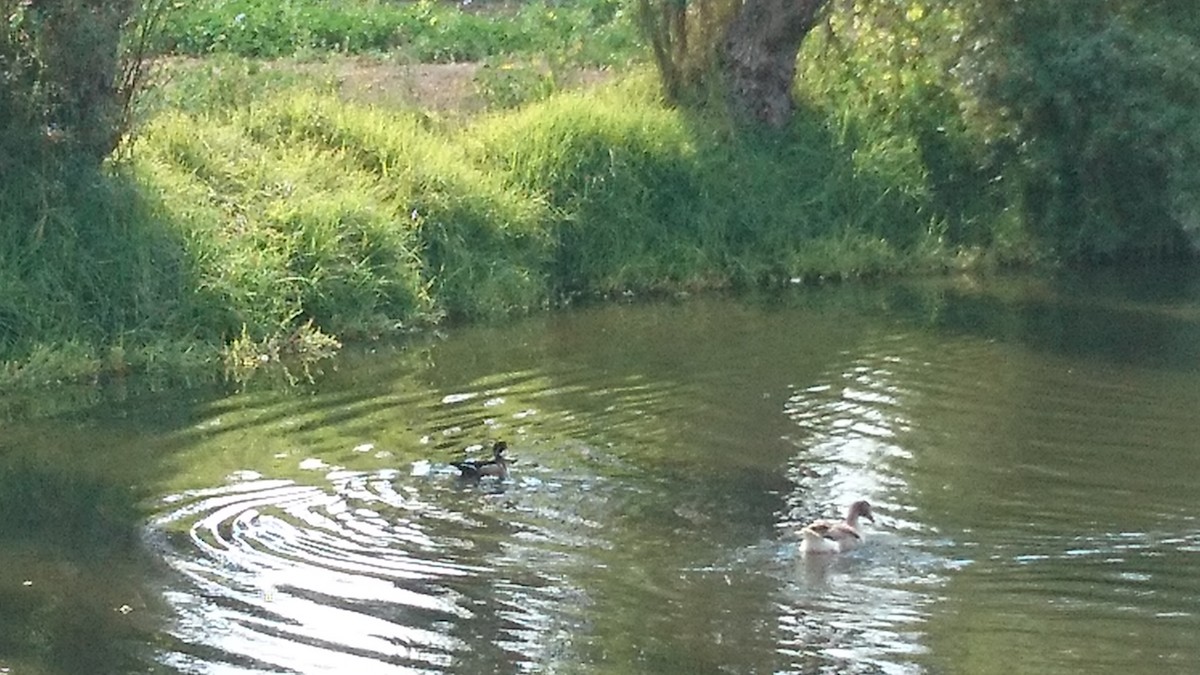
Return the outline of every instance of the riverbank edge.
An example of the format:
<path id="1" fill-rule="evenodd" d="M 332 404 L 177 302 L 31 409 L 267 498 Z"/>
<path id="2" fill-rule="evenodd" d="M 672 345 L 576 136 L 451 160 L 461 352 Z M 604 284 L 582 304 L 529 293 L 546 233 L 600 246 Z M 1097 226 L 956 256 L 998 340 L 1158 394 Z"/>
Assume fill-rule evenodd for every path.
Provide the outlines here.
<path id="1" fill-rule="evenodd" d="M 347 341 L 383 339 L 464 321 L 489 320 L 569 305 L 579 300 L 657 296 L 754 287 L 816 284 L 863 277 L 904 276 L 1046 265 L 1015 218 L 1000 214 L 991 225 L 974 218 L 970 235 L 938 203 L 911 139 L 811 104 L 782 135 L 755 136 L 741 132 L 720 116 L 687 113 L 664 106 L 651 73 L 643 69 L 510 108 L 447 120 L 413 106 L 357 100 L 327 74 L 282 79 L 252 62 L 220 60 L 177 71 L 125 155 L 112 162 L 81 208 L 65 208 L 53 225 L 78 234 L 82 221 L 102 222 L 113 240 L 100 247 L 108 265 L 130 281 L 120 288 L 96 282 L 75 295 L 114 293 L 102 303 L 70 308 L 54 334 L 12 344 L 0 368 L 0 387 L 24 388 L 142 376 L 161 382 L 244 381 L 258 371 L 277 369 L 301 376 Z M 352 237 L 375 238 L 368 248 L 317 245 L 297 252 L 297 240 L 344 239 L 346 220 L 360 221 Z M 36 251 L 66 268 L 95 266 L 96 251 L 45 251 Z M 279 212 L 306 179 L 327 185 L 303 195 L 311 210 Z M 340 289 L 339 269 L 359 274 L 357 289 Z M 284 171 L 299 155 L 311 161 L 298 176 Z M 270 268 L 280 271 L 238 287 L 252 272 Z M 267 260 L 273 239 L 286 240 L 277 260 Z M 156 303 L 172 305 L 164 313 L 128 307 Z M 337 303 L 358 305 L 354 317 L 341 316 Z M 376 257 L 366 272 L 347 261 Z M 352 173 L 356 188 L 334 187 Z M 287 183 L 292 192 L 261 197 Z M 166 260 L 170 280 L 153 271 Z M 278 305 L 256 316 L 256 306 Z M 294 296 L 282 302 L 271 290 Z"/>

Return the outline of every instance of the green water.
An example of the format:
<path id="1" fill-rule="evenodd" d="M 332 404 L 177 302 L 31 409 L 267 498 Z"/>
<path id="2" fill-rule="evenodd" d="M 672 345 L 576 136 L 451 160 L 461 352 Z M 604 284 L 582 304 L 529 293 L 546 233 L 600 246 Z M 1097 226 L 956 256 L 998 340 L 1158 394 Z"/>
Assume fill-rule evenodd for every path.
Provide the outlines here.
<path id="1" fill-rule="evenodd" d="M 1200 278 L 1159 271 L 1143 274 L 794 289 L 778 294 L 585 308 L 347 354 L 305 389 L 131 393 L 136 387 L 33 402 L 5 398 L 0 461 L 0 673 L 492 673 L 1125 673 L 1200 672 L 1200 489 Z M 861 551 L 831 559 L 803 559 L 787 533 L 806 517 L 837 514 L 859 497 L 871 500 L 878 516 Z M 446 463 L 495 439 L 506 439 L 517 462 L 503 483 L 463 484 Z M 28 417 L 10 411 L 55 411 Z"/>

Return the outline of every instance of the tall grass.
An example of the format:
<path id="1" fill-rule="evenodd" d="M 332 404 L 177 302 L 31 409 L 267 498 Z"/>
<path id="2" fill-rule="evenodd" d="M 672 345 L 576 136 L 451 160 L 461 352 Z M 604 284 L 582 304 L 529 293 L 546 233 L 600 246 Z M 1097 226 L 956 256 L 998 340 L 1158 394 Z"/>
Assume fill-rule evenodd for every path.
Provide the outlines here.
<path id="1" fill-rule="evenodd" d="M 691 113 L 662 106 L 648 73 L 598 92 L 571 94 L 475 125 L 465 134 L 477 140 L 481 160 L 498 167 L 518 188 L 545 195 L 556 216 L 551 224 L 556 244 L 554 278 L 558 294 L 740 285 L 806 277 L 854 276 L 928 264 L 946 251 L 936 243 L 935 215 L 927 211 L 919 191 L 906 191 L 872 165 L 854 161 L 856 149 L 847 138 L 831 132 L 822 119 L 802 115 L 783 134 L 756 135 L 737 132 L 720 113 Z M 898 167 L 919 173 L 910 182 L 919 183 L 920 166 Z"/>
<path id="2" fill-rule="evenodd" d="M 739 131 L 718 112 L 690 112 L 666 107 L 649 69 L 597 89 L 562 93 L 518 109 L 488 113 L 471 122 L 445 126 L 421 114 L 342 102 L 325 86 L 267 83 L 271 74 L 229 65 L 204 83 L 182 77 L 165 93 L 122 160 L 50 193 L 13 185 L 0 190 L 0 220 L 38 211 L 28 195 L 49 195 L 43 223 L 3 222 L 0 253 L 0 380 L 29 382 L 55 378 L 90 378 L 129 371 L 241 372 L 294 354 L 325 355 L 342 339 L 382 338 L 441 321 L 522 313 L 578 297 L 718 288 L 929 269 L 951 265 L 965 240 L 955 240 L 913 139 L 812 104 L 785 131 L 759 135 Z"/>
<path id="3" fill-rule="evenodd" d="M 336 98 L 310 93 L 294 96 L 242 118 L 255 136 L 285 148 L 315 146 L 322 152 L 335 153 L 369 176 L 375 191 L 398 215 L 391 225 L 411 231 L 411 246 L 424 284 L 430 287 L 438 313 L 467 317 L 528 310 L 545 302 L 545 284 L 540 274 L 545 254 L 544 235 L 540 227 L 545 206 L 527 194 L 508 191 L 496 176 L 474 165 L 451 137 L 431 130 L 418 116 L 383 112 L 376 109 L 343 105 Z"/>
<path id="4" fill-rule="evenodd" d="M 137 184 L 122 175 L 102 175 L 86 168 L 51 181 L 33 174 L 15 177 L 0 190 L 0 354 L 4 354 L 0 378 L 38 383 L 63 379 L 87 379 L 101 372 L 152 371 L 168 351 L 172 370 L 184 371 L 215 356 L 220 344 L 203 340 L 203 336 L 182 329 L 194 283 L 187 270 L 188 246 L 173 230 L 160 228 Z M 33 223 L 26 221 L 29 213 L 41 213 Z"/>

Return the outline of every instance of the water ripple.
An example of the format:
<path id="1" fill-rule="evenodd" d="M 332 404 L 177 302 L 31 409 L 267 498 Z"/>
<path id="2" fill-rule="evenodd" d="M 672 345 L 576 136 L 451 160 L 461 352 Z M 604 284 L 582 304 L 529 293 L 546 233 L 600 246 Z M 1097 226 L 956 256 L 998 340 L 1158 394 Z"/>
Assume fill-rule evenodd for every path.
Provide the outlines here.
<path id="1" fill-rule="evenodd" d="M 397 488 L 382 475 L 334 470 L 327 474 L 328 488 L 261 479 L 176 495 L 164 501 L 171 508 L 152 522 L 148 537 L 180 580 L 171 581 L 165 595 L 178 612 L 174 633 L 180 647 L 162 658 L 173 665 L 223 662 L 243 668 L 308 672 L 366 672 L 386 666 L 418 672 L 439 672 L 486 644 L 496 645 L 516 663 L 543 660 L 548 626 L 570 620 L 571 613 L 555 608 L 576 592 L 555 567 L 555 546 L 574 546 L 569 537 L 560 541 L 552 528 L 509 524 L 489 494 L 472 490 L 454 492 L 447 486 Z M 574 527 L 589 527 L 587 519 L 575 518 Z"/>

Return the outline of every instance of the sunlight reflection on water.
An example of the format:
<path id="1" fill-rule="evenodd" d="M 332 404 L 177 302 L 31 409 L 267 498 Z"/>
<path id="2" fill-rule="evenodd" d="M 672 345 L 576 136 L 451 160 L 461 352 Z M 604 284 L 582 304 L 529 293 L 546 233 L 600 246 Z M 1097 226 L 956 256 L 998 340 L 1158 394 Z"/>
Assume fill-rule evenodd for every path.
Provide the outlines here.
<path id="1" fill-rule="evenodd" d="M 545 566 L 553 560 L 540 552 L 522 552 L 525 545 L 487 510 L 471 513 L 435 503 L 417 489 L 395 490 L 390 482 L 369 474 L 334 470 L 328 476 L 333 492 L 283 481 L 257 481 L 177 496 L 169 501 L 175 509 L 157 519 L 153 527 L 164 534 L 157 543 L 170 566 L 188 582 L 166 593 L 179 614 L 177 639 L 259 667 L 294 669 L 305 673 L 370 664 L 418 670 L 449 665 L 476 640 L 474 632 L 494 633 L 493 643 L 531 661 L 540 660 L 546 628 L 562 620 L 562 613 L 545 614 L 572 591 L 566 579 Z M 491 551 L 481 551 L 480 535 L 492 538 Z"/>
<path id="2" fill-rule="evenodd" d="M 796 487 L 786 498 L 788 508 L 779 526 L 788 531 L 815 517 L 841 517 L 851 502 L 865 498 L 875 506 L 876 524 L 862 523 L 866 544 L 854 553 L 837 556 L 796 556 L 793 561 L 794 583 L 784 590 L 779 624 L 785 636 L 780 649 L 800 662 L 799 673 L 815 667 L 825 672 L 908 674 L 923 670 L 915 658 L 927 652 L 922 631 L 927 606 L 935 601 L 936 587 L 945 581 L 946 564 L 939 556 L 912 549 L 900 534 L 918 534 L 924 527 L 901 516 L 908 507 L 892 500 L 906 490 L 902 464 L 912 453 L 897 443 L 897 434 L 911 425 L 904 415 L 904 393 L 890 369 L 877 364 L 895 364 L 901 356 L 872 353 L 823 382 L 795 388 L 784 409 L 799 429 L 791 441 L 802 450 L 795 455 L 788 469 Z"/>
<path id="3" fill-rule="evenodd" d="M 849 673 L 1002 672 L 987 664 L 1012 665 L 1011 672 L 1136 672 L 1144 657 L 1122 648 L 1126 642 L 1183 673 L 1200 658 L 1190 641 L 1200 618 L 1200 573 L 1187 557 L 1200 549 L 1194 492 L 1196 375 L 1080 358 L 1074 349 L 1027 343 L 979 328 L 979 311 L 952 327 L 804 313 L 717 303 L 712 307 L 607 308 L 594 314 L 479 330 L 440 346 L 431 369 L 381 375 L 369 362 L 328 398 L 250 412 L 243 422 L 232 404 L 220 409 L 223 425 L 195 425 L 222 449 L 291 433 L 259 453 L 221 463 L 226 486 L 165 497 L 147 539 L 173 573 L 161 582 L 175 621 L 163 661 L 195 671 L 402 672 L 708 672 Z M 826 559 L 801 558 L 787 533 L 812 517 L 840 517 L 855 499 L 869 499 L 878 517 L 860 551 Z M 480 452 L 498 437 L 511 441 L 519 459 L 508 481 L 462 484 L 446 462 Z M 1006 646 L 1036 631 L 1051 647 L 1012 654 Z M 306 436 L 295 430 L 320 418 L 324 406 L 337 421 Z"/>

